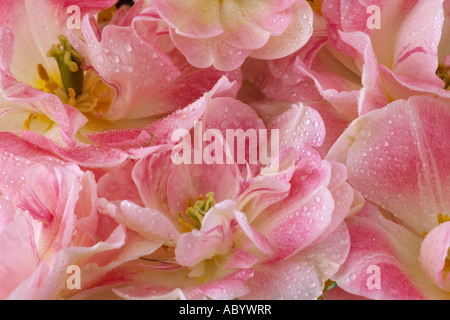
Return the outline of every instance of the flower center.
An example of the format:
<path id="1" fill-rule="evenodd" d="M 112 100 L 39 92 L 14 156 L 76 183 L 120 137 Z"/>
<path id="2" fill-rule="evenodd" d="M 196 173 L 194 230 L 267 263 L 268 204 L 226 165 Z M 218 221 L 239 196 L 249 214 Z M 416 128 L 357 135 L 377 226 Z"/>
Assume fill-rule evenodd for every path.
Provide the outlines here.
<path id="1" fill-rule="evenodd" d="M 39 77 L 44 83 L 42 90 L 54 94 L 59 97 L 62 102 L 73 106 L 84 113 L 91 113 L 100 118 L 104 112 L 108 109 L 113 99 L 114 95 L 113 89 L 103 82 L 97 74 L 91 70 L 85 71 L 80 67 L 83 60 L 82 56 L 76 51 L 72 47 L 64 36 L 58 36 L 60 44 L 52 46 L 46 55 L 55 59 L 57 63 L 61 79 L 62 87 L 53 79 L 48 74 L 47 70 L 40 64 L 37 67 L 37 72 Z"/>
<path id="2" fill-rule="evenodd" d="M 436 74 L 439 78 L 443 80 L 445 84 L 445 87 L 443 87 L 447 90 L 450 90 L 450 66 L 446 66 L 445 64 L 441 63 L 439 63 L 438 68 L 436 72 Z"/>
<path id="3" fill-rule="evenodd" d="M 214 207 L 216 203 L 214 199 L 214 192 L 210 192 L 206 194 L 206 200 L 203 195 L 200 195 L 195 202 L 192 198 L 188 200 L 187 204 L 188 208 L 184 213 L 178 212 L 178 220 L 184 225 L 191 231 L 194 229 L 200 229 L 203 218 L 210 208 Z"/>

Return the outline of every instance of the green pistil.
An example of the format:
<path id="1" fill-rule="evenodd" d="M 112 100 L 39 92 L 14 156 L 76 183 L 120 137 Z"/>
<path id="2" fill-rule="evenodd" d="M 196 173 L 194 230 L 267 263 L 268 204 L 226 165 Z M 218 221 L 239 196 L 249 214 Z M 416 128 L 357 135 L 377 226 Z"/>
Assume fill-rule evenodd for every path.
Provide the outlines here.
<path id="1" fill-rule="evenodd" d="M 188 200 L 188 208 L 183 215 L 182 213 L 178 213 L 179 218 L 180 222 L 181 222 L 192 229 L 200 229 L 203 218 L 210 208 L 212 208 L 216 203 L 214 199 L 214 194 L 215 193 L 211 192 L 206 194 L 206 199 L 201 195 L 200 195 L 194 205 L 193 199 Z"/>
<path id="2" fill-rule="evenodd" d="M 61 79 L 67 94 L 69 95 L 69 90 L 71 87 L 77 96 L 82 93 L 83 89 L 84 76 L 84 72 L 80 66 L 83 59 L 81 55 L 76 51 L 72 47 L 65 36 L 61 35 L 58 38 L 60 45 L 53 45 L 46 55 L 49 57 L 53 57 L 56 61 L 61 75 Z"/>

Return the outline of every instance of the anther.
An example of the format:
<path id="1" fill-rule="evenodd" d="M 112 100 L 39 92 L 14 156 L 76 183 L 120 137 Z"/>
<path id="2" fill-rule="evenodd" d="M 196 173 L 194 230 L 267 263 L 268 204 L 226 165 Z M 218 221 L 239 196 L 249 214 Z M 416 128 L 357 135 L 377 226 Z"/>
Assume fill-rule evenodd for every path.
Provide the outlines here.
<path id="1" fill-rule="evenodd" d="M 37 70 L 39 78 L 46 82 L 48 82 L 50 79 L 46 70 L 41 63 L 37 65 Z"/>

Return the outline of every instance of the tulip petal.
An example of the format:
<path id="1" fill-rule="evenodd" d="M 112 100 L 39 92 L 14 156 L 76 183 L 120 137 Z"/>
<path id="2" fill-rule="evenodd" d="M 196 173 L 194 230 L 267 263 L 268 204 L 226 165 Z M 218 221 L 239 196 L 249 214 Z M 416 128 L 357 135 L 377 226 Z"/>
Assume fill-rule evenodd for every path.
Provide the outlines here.
<path id="1" fill-rule="evenodd" d="M 450 205 L 449 184 L 448 148 L 440 147 L 447 145 L 449 135 L 444 133 L 449 129 L 445 123 L 450 120 L 448 112 L 448 105 L 436 98 L 420 97 L 412 97 L 408 101 L 400 100 L 390 104 L 382 110 L 377 110 L 357 120 L 343 135 L 332 149 L 328 158 L 340 161 L 347 166 L 349 183 L 357 190 L 361 192 L 364 197 L 386 208 L 418 235 L 431 230 L 438 222 L 437 217 L 438 213 L 445 213 Z M 434 141 L 439 141 L 439 145 L 435 145 Z"/>
<path id="2" fill-rule="evenodd" d="M 343 223 L 335 232 L 318 244 L 294 255 L 285 260 L 269 264 L 262 264 L 255 267 L 255 276 L 248 281 L 250 292 L 243 298 L 258 300 L 272 300 L 276 299 L 291 300 L 314 300 L 321 296 L 326 280 L 334 274 L 345 259 L 347 255 L 350 243 L 347 227 Z"/>
<path id="3" fill-rule="evenodd" d="M 448 251 L 450 247 L 450 223 L 446 222 L 433 229 L 425 238 L 421 247 L 419 259 L 421 265 L 427 277 L 437 286 L 448 292 L 450 287 L 450 280 L 448 277 L 448 264 L 447 260 L 448 256 Z"/>
<path id="4" fill-rule="evenodd" d="M 360 214 L 347 220 L 347 223 L 352 241 L 350 251 L 346 261 L 339 271 L 332 279 L 336 281 L 339 287 L 352 294 L 373 299 L 413 300 L 430 298 L 439 299 L 445 297 L 445 293 L 434 286 L 426 279 L 417 260 L 420 251 L 421 239 L 403 227 L 385 218 L 373 204 L 367 204 Z"/>

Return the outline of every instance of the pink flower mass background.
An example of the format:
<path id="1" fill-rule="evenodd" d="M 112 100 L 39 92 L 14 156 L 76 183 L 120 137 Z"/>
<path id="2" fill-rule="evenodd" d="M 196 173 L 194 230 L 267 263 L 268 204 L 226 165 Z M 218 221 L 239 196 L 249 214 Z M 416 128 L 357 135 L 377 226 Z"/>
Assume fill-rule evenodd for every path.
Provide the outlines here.
<path id="1" fill-rule="evenodd" d="M 0 299 L 220 299 L 229 300 L 426 299 L 450 299 L 450 0 L 127 0 L 0 0 Z M 245 156 L 246 162 L 174 162 L 173 154 L 188 156 L 172 133 L 183 128 L 182 141 L 194 149 L 197 142 L 210 160 L 231 147 L 231 156 Z M 231 131 L 245 133 L 241 146 L 219 138 Z M 250 143 L 252 132 L 277 139 L 276 144 Z M 272 155 L 267 163 L 249 161 L 263 150 Z M 215 137 L 195 137 L 200 125 L 202 132 L 213 132 Z"/>

